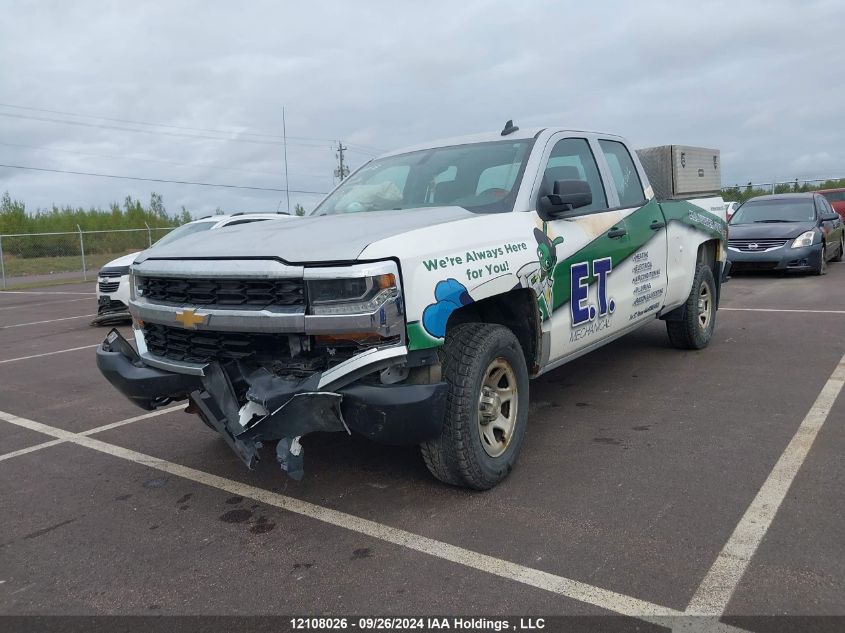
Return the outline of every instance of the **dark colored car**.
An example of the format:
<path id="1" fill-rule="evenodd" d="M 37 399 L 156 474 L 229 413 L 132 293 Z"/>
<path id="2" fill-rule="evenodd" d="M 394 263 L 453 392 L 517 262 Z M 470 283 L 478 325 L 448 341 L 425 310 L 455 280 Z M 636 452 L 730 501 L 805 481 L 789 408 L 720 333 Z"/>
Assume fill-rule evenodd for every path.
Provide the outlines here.
<path id="1" fill-rule="evenodd" d="M 816 192 L 822 195 L 831 205 L 836 212 L 840 215 L 845 223 L 845 188 L 839 188 L 835 189 L 820 190 Z"/>
<path id="2" fill-rule="evenodd" d="M 805 271 L 820 275 L 825 273 L 828 260 L 841 261 L 845 247 L 845 231 L 842 220 L 823 196 L 814 192 L 760 196 L 749 200 L 739 207 L 732 217 L 729 226 L 728 257 L 733 272 L 748 270 L 776 270 Z"/>

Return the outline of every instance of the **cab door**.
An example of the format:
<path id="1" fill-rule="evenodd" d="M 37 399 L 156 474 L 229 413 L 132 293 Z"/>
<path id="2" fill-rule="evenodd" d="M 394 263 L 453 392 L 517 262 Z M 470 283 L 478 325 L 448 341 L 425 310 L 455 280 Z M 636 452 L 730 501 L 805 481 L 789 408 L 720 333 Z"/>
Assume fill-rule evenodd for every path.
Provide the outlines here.
<path id="1" fill-rule="evenodd" d="M 662 305 L 661 298 L 666 286 L 666 224 L 657 201 L 647 199 L 639 169 L 623 143 L 589 134 L 579 135 L 561 133 L 551 137 L 543 154 L 540 171 L 532 193 L 539 267 L 522 284 L 535 289 L 543 319 L 545 365 L 552 366 L 599 345 L 631 329 L 647 318 L 654 318 Z M 560 180 L 579 180 L 588 184 L 592 199 L 590 204 L 551 216 L 540 211 L 539 199 L 554 192 L 554 182 Z"/>
<path id="2" fill-rule="evenodd" d="M 523 286 L 532 287 L 536 293 L 543 322 L 545 364 L 552 364 L 600 342 L 620 327 L 616 300 L 610 288 L 615 276 L 613 262 L 619 260 L 627 250 L 629 241 L 624 212 L 614 208 L 615 194 L 606 188 L 596 156 L 597 147 L 589 136 L 569 136 L 562 133 L 551 136 L 546 146 L 531 197 L 535 227 L 533 231 L 536 244 L 537 264 L 527 266 L 519 272 Z M 561 215 L 549 216 L 540 212 L 538 204 L 542 197 L 554 193 L 554 183 L 561 180 L 580 180 L 589 186 L 592 200 L 589 204 Z"/>
<path id="3" fill-rule="evenodd" d="M 668 253 L 668 238 L 667 223 L 660 206 L 644 185 L 645 178 L 625 144 L 612 138 L 598 138 L 597 142 L 606 172 L 605 180 L 610 182 L 616 197 L 615 203 L 625 217 L 627 234 L 626 248 L 616 266 L 618 276 L 613 287 L 621 326 L 634 326 L 642 321 L 654 318 L 662 307 L 668 283 L 667 265 Z"/>

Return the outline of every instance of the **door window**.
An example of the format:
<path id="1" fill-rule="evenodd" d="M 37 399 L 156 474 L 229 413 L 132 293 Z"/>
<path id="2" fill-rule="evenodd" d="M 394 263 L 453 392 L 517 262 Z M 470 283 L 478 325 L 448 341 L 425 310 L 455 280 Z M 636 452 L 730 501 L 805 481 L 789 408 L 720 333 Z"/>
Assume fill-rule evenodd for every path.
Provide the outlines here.
<path id="1" fill-rule="evenodd" d="M 642 184 L 633 161 L 625 145 L 619 142 L 607 140 L 600 140 L 599 143 L 607 160 L 615 187 L 618 195 L 620 206 L 624 208 L 643 205 L 645 201 Z"/>
<path id="2" fill-rule="evenodd" d="M 584 213 L 608 209 L 607 199 L 595 158 L 586 139 L 580 138 L 567 138 L 557 142 L 553 148 L 546 167 L 539 193 L 540 197 L 553 193 L 554 182 L 558 180 L 580 180 L 585 182 L 589 185 L 592 195 L 592 204 L 578 209 Z"/>

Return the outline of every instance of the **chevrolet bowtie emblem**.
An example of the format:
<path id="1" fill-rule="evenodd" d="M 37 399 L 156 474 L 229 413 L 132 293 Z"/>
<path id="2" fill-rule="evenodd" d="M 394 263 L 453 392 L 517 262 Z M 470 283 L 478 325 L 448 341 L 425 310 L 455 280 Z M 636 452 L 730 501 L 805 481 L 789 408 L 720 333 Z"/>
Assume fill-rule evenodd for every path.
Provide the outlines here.
<path id="1" fill-rule="evenodd" d="M 195 329 L 197 325 L 206 323 L 207 315 L 197 315 L 194 309 L 185 309 L 187 310 L 180 311 L 176 313 L 176 320 L 186 328 L 191 329 Z"/>

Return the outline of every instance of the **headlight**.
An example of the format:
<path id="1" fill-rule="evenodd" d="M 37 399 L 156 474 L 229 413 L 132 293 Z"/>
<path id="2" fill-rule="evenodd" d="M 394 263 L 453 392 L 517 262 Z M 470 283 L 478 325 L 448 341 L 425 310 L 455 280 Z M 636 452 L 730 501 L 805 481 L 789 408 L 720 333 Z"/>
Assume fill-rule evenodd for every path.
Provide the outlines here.
<path id="1" fill-rule="evenodd" d="M 813 244 L 815 232 L 811 230 L 804 233 L 797 237 L 792 243 L 791 248 L 798 248 L 810 246 Z"/>
<path id="2" fill-rule="evenodd" d="M 393 273 L 389 273 L 366 277 L 308 280 L 308 294 L 311 313 L 317 315 L 335 315 L 369 313 L 376 311 L 387 302 L 398 297 L 400 293 L 396 277 Z"/>
<path id="3" fill-rule="evenodd" d="M 405 318 L 402 285 L 397 262 L 385 260 L 344 266 L 304 267 L 304 278 L 306 282 L 307 310 L 305 317 L 305 331 L 312 334 L 317 345 L 332 347 L 349 345 L 368 346 L 384 344 L 392 345 L 404 340 L 405 332 Z"/>

